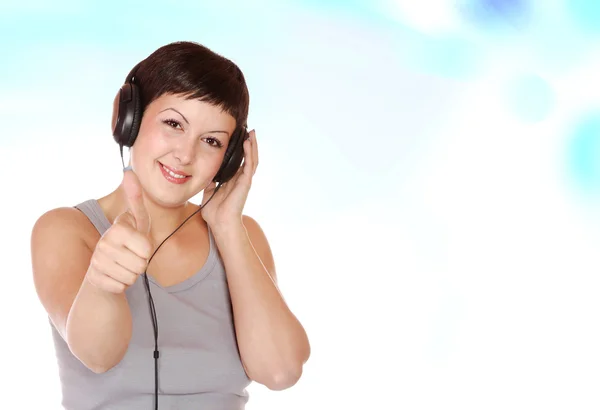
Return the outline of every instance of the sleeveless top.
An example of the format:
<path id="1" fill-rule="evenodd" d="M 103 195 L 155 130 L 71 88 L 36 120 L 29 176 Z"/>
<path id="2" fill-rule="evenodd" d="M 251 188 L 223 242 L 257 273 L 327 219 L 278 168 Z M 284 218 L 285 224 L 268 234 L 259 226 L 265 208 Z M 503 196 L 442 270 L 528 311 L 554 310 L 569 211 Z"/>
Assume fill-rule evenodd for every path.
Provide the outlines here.
<path id="1" fill-rule="evenodd" d="M 158 361 L 158 394 L 159 409 L 243 410 L 249 398 L 246 388 L 250 383 L 242 365 L 236 340 L 230 296 L 224 267 L 213 236 L 209 228 L 210 250 L 205 265 L 190 278 L 172 286 L 162 287 L 148 275 L 151 293 L 154 301 L 158 324 L 158 346 L 160 353 Z M 117 365 L 104 373 L 96 374 L 83 365 L 71 352 L 68 346 L 50 321 L 62 388 L 62 405 L 66 410 L 108 409 L 149 410 L 154 408 L 154 336 L 147 293 L 143 276 L 125 291 L 132 315 L 132 335 L 126 354 Z M 75 206 L 88 217 L 101 235 L 111 226 L 96 200 L 92 199 Z"/>

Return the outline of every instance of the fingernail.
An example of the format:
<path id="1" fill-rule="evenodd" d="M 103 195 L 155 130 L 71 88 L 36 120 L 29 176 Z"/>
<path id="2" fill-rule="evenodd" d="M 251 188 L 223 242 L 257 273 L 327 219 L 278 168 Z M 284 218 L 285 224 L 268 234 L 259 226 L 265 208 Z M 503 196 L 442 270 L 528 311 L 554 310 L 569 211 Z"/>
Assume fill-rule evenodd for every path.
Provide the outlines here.
<path id="1" fill-rule="evenodd" d="M 123 172 L 125 172 L 129 170 L 133 170 L 132 169 L 131 165 L 128 166 L 124 168 L 123 167 Z"/>

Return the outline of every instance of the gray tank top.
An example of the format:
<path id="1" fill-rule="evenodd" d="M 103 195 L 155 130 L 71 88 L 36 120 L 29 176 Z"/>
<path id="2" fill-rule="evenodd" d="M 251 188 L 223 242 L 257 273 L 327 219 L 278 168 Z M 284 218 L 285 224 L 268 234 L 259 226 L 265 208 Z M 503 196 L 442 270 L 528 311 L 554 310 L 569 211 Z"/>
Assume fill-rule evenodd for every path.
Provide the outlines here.
<path id="1" fill-rule="evenodd" d="M 162 287 L 148 275 L 150 288 L 155 305 L 159 331 L 158 339 L 160 355 L 158 366 L 159 409 L 235 410 L 244 409 L 248 399 L 246 388 L 250 382 L 242 366 L 236 341 L 230 297 L 224 267 L 212 234 L 209 228 L 210 250 L 205 265 L 190 278 L 174 286 Z M 105 373 L 97 374 L 85 367 L 71 352 L 68 346 L 51 323 L 62 389 L 62 406 L 68 410 L 99 409 L 152 410 L 154 401 L 154 334 L 144 281 L 141 276 L 126 292 L 133 320 L 132 336 L 126 353 L 121 362 Z M 92 199 L 75 206 L 89 218 L 101 235 L 110 227 L 110 223 L 102 211 L 97 201 Z"/>

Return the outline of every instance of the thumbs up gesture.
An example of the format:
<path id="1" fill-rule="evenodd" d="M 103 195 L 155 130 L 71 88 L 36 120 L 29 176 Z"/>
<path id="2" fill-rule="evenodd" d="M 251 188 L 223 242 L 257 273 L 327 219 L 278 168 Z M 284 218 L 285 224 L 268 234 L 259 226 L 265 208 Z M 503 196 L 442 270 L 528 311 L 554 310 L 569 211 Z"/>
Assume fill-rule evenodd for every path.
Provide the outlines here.
<path id="1" fill-rule="evenodd" d="M 150 218 L 143 201 L 143 190 L 137 177 L 131 169 L 124 172 L 122 187 L 126 197 L 127 209 L 115 219 L 113 225 L 109 228 L 98 242 L 92 255 L 89 268 L 86 274 L 88 280 L 97 287 L 112 293 L 122 293 L 130 286 L 134 284 L 138 277 L 145 272 L 153 250 L 149 235 L 150 227 Z"/>
<path id="2" fill-rule="evenodd" d="M 128 208 L 125 212 L 116 218 L 115 223 L 123 223 L 129 226 L 138 232 L 147 235 L 149 234 L 150 226 L 150 219 L 143 201 L 143 191 L 138 178 L 132 170 L 128 170 L 124 172 L 122 184 L 123 189 L 126 197 Z"/>

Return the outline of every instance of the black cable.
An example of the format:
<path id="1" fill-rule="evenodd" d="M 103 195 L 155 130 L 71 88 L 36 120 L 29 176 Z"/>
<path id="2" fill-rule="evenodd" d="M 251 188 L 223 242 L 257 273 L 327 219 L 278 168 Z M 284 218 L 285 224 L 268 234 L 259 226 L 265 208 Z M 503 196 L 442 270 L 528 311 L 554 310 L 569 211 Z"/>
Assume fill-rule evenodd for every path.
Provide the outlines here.
<path id="1" fill-rule="evenodd" d="M 147 272 L 143 272 L 144 280 L 147 293 L 149 300 L 150 313 L 152 318 L 154 333 L 155 348 L 153 354 L 155 365 L 155 409 L 158 410 L 158 360 L 159 356 L 158 343 L 158 324 L 154 302 L 151 294 L 147 274 Z M 148 261 L 148 265 L 160 247 L 193 216 L 201 210 L 213 197 L 222 185 L 220 183 L 215 189 L 213 193 L 206 203 L 202 205 L 182 222 L 173 232 L 164 239 L 156 249 Z"/>
<path id="2" fill-rule="evenodd" d="M 154 302 L 150 290 L 146 266 L 146 271 L 143 273 L 144 281 L 149 301 L 150 315 L 151 315 L 154 333 L 154 351 L 153 353 L 155 369 L 155 389 L 154 393 L 155 401 L 155 410 L 158 410 L 158 360 L 159 356 L 158 343 L 158 325 L 156 312 Z M 208 200 L 189 216 L 169 235 L 163 240 L 155 250 L 149 259 L 147 265 L 147 267 L 156 253 L 163 244 L 192 217 L 200 211 L 207 205 L 222 185 L 220 182 Z M 125 169 L 123 155 L 123 146 L 120 144 L 120 149 L 123 166 Z"/>

